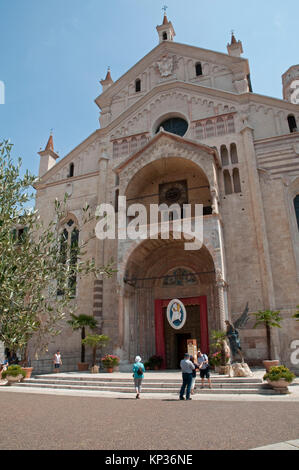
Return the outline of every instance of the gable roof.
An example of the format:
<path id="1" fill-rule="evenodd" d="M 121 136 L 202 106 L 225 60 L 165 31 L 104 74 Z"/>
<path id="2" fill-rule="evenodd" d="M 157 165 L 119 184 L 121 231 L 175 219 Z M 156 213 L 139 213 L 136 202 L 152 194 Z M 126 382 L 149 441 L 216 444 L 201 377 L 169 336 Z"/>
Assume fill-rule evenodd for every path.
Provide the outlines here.
<path id="1" fill-rule="evenodd" d="M 132 67 L 106 90 L 95 99 L 95 102 L 101 110 L 105 105 L 109 104 L 113 96 L 119 92 L 128 82 L 132 81 L 148 67 L 153 62 L 159 59 L 162 54 L 167 52 L 187 56 L 196 60 L 213 61 L 218 64 L 226 66 L 229 68 L 234 67 L 238 64 L 245 68 L 247 73 L 249 73 L 249 66 L 248 59 L 240 57 L 231 56 L 226 53 L 218 52 L 189 45 L 179 43 L 172 41 L 165 41 L 160 43 Z"/>

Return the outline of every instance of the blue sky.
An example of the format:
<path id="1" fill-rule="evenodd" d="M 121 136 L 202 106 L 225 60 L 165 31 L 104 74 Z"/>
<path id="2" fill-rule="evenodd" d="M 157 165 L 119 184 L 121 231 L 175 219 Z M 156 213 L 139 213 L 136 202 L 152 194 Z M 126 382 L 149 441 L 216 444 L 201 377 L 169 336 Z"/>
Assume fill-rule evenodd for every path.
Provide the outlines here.
<path id="1" fill-rule="evenodd" d="M 39 161 L 38 150 L 46 144 L 51 128 L 53 128 L 55 148 L 62 158 L 97 128 L 99 111 L 93 100 L 101 93 L 100 79 L 106 76 L 107 66 L 111 66 L 113 80 L 117 79 L 158 44 L 156 25 L 161 24 L 163 1 L 153 0 L 80 0 L 0 0 L 0 80 L 5 83 L 6 97 L 5 105 L 0 105 L 0 138 L 8 138 L 15 144 L 14 157 L 21 156 L 25 167 L 37 174 Z M 225 53 L 232 28 L 237 38 L 243 40 L 244 56 L 249 59 L 254 92 L 279 98 L 282 97 L 281 75 L 291 66 L 298 63 L 298 30 L 299 0 L 242 0 L 214 0 L 209 2 L 200 0 L 167 0 L 167 14 L 176 29 L 176 41 Z"/>

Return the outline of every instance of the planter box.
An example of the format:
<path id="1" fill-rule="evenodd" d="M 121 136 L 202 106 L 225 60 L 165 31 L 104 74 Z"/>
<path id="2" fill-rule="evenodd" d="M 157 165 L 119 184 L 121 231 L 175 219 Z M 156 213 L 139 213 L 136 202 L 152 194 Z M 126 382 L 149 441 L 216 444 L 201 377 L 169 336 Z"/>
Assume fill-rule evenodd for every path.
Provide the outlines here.
<path id="1" fill-rule="evenodd" d="M 79 363 L 77 364 L 78 368 L 78 371 L 88 371 L 89 367 L 89 363 Z"/>

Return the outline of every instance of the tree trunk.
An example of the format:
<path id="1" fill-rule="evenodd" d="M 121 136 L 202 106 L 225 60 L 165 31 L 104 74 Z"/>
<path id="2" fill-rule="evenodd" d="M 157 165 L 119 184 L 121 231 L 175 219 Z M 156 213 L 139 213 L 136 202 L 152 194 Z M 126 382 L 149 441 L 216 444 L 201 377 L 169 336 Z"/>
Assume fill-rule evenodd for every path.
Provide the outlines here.
<path id="1" fill-rule="evenodd" d="M 96 352 L 97 350 L 95 346 L 93 349 L 93 364 L 91 365 L 95 366 L 96 364 Z"/>
<path id="2" fill-rule="evenodd" d="M 81 342 L 81 362 L 84 363 L 85 361 L 85 346 L 82 342 L 82 341 Z M 81 334 L 81 340 L 85 339 L 85 327 L 82 327 Z"/>
<path id="3" fill-rule="evenodd" d="M 268 323 L 266 323 L 266 327 L 267 345 L 268 359 L 271 360 L 272 360 L 272 356 L 271 341 L 271 329 Z"/>

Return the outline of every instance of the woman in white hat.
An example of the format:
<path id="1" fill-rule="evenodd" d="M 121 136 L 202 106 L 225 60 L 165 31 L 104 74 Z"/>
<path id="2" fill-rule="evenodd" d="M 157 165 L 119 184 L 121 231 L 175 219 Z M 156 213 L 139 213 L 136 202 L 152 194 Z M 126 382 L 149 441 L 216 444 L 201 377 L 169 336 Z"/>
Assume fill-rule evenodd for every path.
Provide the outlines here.
<path id="1" fill-rule="evenodd" d="M 145 368 L 142 362 L 141 363 L 142 360 L 140 356 L 136 356 L 134 365 L 133 366 L 133 376 L 135 385 L 136 393 L 136 399 L 140 399 L 142 381 L 144 377 Z"/>

